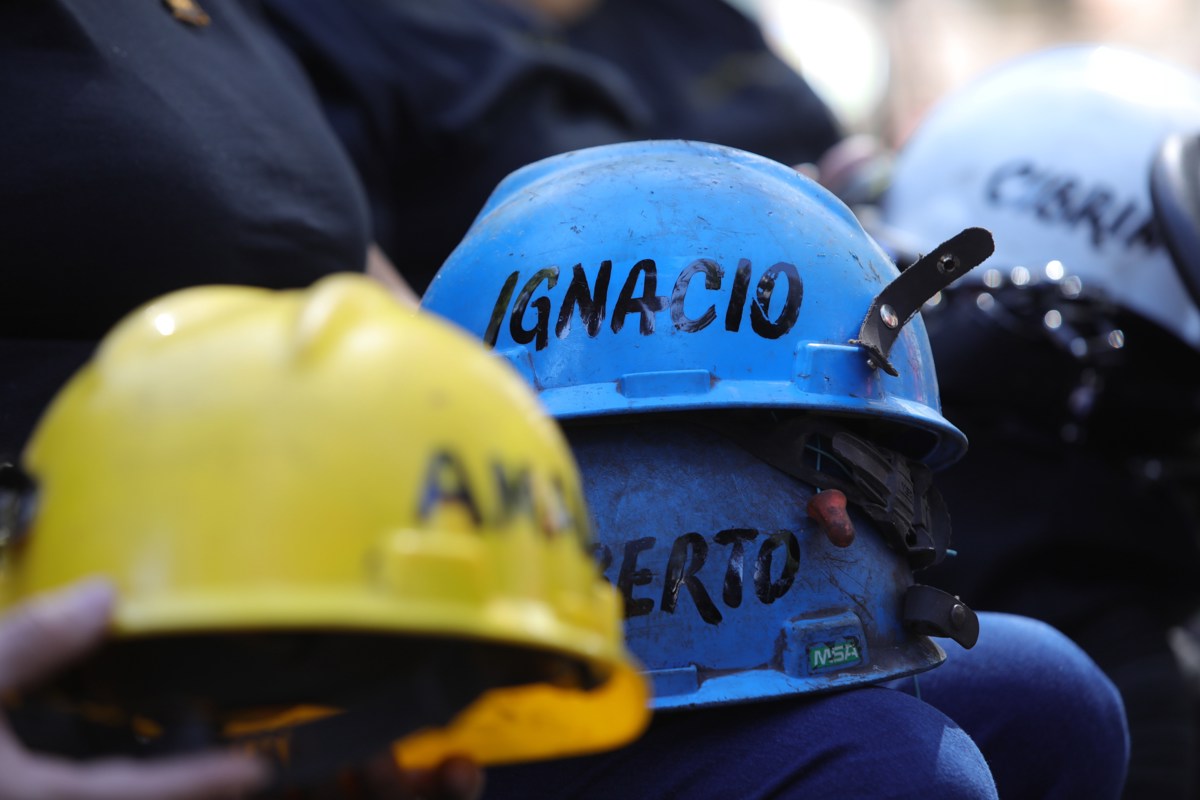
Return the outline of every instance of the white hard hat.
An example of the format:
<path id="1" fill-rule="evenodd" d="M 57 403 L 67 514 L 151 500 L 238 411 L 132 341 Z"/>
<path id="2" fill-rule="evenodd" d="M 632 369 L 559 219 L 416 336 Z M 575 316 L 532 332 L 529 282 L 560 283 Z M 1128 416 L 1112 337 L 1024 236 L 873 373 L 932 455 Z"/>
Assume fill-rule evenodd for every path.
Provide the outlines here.
<path id="1" fill-rule="evenodd" d="M 966 275 L 961 282 L 1028 282 L 1069 280 L 1156 324 L 1200 350 L 1200 314 L 1162 240 L 1150 195 L 1150 170 L 1167 138 L 1200 133 L 1200 74 L 1130 51 L 1104 46 L 1076 45 L 1056 48 L 1018 58 L 995 69 L 938 103 L 898 152 L 889 188 L 882 202 L 879 237 L 900 253 L 925 252 L 965 226 L 982 226 L 993 233 L 997 247 L 988 267 Z"/>

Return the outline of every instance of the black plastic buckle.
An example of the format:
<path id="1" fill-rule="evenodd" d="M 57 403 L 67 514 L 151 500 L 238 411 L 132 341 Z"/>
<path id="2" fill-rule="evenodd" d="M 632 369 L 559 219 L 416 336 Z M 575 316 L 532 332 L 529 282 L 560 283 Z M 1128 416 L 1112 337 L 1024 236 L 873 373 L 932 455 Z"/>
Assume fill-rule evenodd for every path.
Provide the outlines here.
<path id="1" fill-rule="evenodd" d="M 913 569 L 928 567 L 941 561 L 949 544 L 951 531 L 948 511 L 940 494 L 933 485 L 931 470 L 923 464 L 909 460 L 892 451 L 875 446 L 865 440 L 845 432 L 839 432 L 833 437 L 832 446 L 835 455 L 848 464 L 856 489 L 846 496 L 882 526 L 894 548 L 906 554 Z"/>
<path id="2" fill-rule="evenodd" d="M 844 493 L 847 499 L 877 523 L 889 546 L 905 555 L 914 570 L 937 564 L 944 558 L 951 536 L 949 513 L 927 467 L 887 448 L 876 445 L 832 423 L 799 417 L 782 422 L 765 433 L 761 429 L 727 424 L 713 425 L 764 462 L 783 472 L 820 489 L 836 489 Z M 809 463 L 813 452 L 827 452 L 830 460 L 822 469 Z"/>

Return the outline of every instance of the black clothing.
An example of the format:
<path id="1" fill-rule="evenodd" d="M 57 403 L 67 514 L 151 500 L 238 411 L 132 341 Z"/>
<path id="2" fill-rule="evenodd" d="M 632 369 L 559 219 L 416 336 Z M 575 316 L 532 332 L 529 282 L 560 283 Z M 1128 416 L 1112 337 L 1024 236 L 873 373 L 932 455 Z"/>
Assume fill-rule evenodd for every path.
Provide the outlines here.
<path id="1" fill-rule="evenodd" d="M 168 291 L 195 284 L 232 283 L 280 287 L 304 287 L 328 272 L 363 269 L 370 226 L 365 199 L 348 158 L 325 122 L 302 70 L 261 19 L 257 4 L 240 0 L 204 0 L 212 24 L 200 28 L 175 19 L 164 3 L 24 0 L 0 4 L 0 103 L 6 109 L 0 144 L 6 157 L 0 194 L 0 458 L 16 455 L 41 407 L 116 321 L 137 306 Z"/>
<path id="2" fill-rule="evenodd" d="M 303 62 L 322 98 L 330 121 L 352 155 L 370 196 L 376 240 L 414 290 L 420 294 L 461 238 L 497 183 L 509 172 L 551 154 L 633 138 L 636 109 L 622 75 L 600 62 L 533 35 L 513 21 L 521 18 L 496 3 L 467 0 L 356 0 L 352 3 L 323 0 L 268 0 L 267 7 L 281 34 Z"/>
<path id="3" fill-rule="evenodd" d="M 270 15 L 310 72 L 332 124 L 352 155 L 370 195 L 376 239 L 415 291 L 421 293 L 464 234 L 497 183 L 518 167 L 559 153 L 623 140 L 683 138 L 739 147 L 790 164 L 817 160 L 841 135 L 829 109 L 799 75 L 770 52 L 756 24 L 721 0 L 608 0 L 580 21 L 564 29 L 498 0 L 360 0 L 266 0 Z"/>
<path id="4" fill-rule="evenodd" d="M 645 138 L 683 138 L 711 142 L 750 151 L 789 165 L 814 162 L 843 137 L 832 111 L 802 76 L 770 51 L 758 25 L 724 0 L 603 0 L 594 12 L 566 30 L 567 41 L 577 49 L 604 59 L 628 76 L 642 105 L 654 111 L 641 135 Z"/>
<path id="5" fill-rule="evenodd" d="M 1078 356 L 1045 325 L 1036 291 L 997 290 L 996 312 L 980 313 L 973 291 L 949 291 L 941 308 L 926 314 L 946 417 L 964 431 L 971 445 L 964 459 L 935 476 L 949 509 L 957 555 L 921 574 L 921 580 L 960 595 L 970 606 L 1029 616 L 1051 623 L 1081 646 L 1118 686 L 1127 710 L 1132 754 L 1123 798 L 1193 798 L 1195 789 L 1194 758 L 1200 729 L 1191 706 L 1192 694 L 1171 648 L 1170 633 L 1200 607 L 1200 472 L 1197 443 L 1200 439 L 1200 399 L 1195 378 L 1198 354 L 1166 331 L 1110 306 L 1054 301 L 1070 329 L 1089 334 L 1115 328 L 1124 332 L 1124 345 Z"/>

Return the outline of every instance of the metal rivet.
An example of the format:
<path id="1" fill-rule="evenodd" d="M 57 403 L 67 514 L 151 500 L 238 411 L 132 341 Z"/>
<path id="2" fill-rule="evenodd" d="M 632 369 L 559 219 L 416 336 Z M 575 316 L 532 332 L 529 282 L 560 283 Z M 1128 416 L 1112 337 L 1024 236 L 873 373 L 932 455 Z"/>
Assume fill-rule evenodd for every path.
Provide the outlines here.
<path id="1" fill-rule="evenodd" d="M 959 267 L 960 263 L 958 257 L 952 254 L 945 254 L 940 256 L 937 262 L 938 269 L 943 273 L 954 273 Z"/>
<path id="2" fill-rule="evenodd" d="M 900 322 L 899 318 L 894 309 L 888 304 L 883 304 L 879 310 L 879 314 L 882 321 L 888 328 L 895 329 L 899 326 Z"/>
<path id="3" fill-rule="evenodd" d="M 950 610 L 950 621 L 955 628 L 960 628 L 965 624 L 967 617 L 967 610 L 964 605 L 956 603 Z"/>

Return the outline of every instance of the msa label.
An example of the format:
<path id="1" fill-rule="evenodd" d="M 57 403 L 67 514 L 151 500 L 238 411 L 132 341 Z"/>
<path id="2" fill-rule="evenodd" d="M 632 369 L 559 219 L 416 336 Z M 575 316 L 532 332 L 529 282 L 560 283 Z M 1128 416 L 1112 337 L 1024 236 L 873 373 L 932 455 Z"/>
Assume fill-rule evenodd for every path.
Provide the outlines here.
<path id="1" fill-rule="evenodd" d="M 862 661 L 857 637 L 846 637 L 842 639 L 809 645 L 807 651 L 808 669 L 810 673 L 816 673 L 838 669 L 857 664 Z"/>

